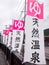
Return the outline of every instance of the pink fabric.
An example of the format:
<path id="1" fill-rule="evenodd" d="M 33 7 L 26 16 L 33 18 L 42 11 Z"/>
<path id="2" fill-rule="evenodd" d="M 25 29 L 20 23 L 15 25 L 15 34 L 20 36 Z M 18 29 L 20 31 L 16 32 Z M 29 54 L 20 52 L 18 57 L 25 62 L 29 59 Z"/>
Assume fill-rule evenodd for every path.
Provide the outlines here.
<path id="1" fill-rule="evenodd" d="M 17 30 L 24 30 L 24 21 L 22 20 L 14 20 L 14 29 Z"/>
<path id="2" fill-rule="evenodd" d="M 3 34 L 8 35 L 9 34 L 9 30 L 3 30 Z"/>
<path id="3" fill-rule="evenodd" d="M 13 25 L 10 25 L 9 30 L 11 33 L 13 30 Z"/>
<path id="4" fill-rule="evenodd" d="M 26 14 L 30 16 L 36 17 L 40 19 L 43 19 L 43 4 L 41 4 L 35 0 L 27 0 L 27 5 L 26 10 Z"/>

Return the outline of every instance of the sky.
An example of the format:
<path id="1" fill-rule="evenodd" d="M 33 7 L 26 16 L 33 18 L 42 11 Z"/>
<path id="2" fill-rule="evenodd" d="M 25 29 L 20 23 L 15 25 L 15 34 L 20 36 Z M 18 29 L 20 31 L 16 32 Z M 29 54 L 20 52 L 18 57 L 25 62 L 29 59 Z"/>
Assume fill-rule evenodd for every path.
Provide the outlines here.
<path id="1" fill-rule="evenodd" d="M 5 28 L 5 24 L 6 25 L 12 24 L 12 20 L 15 19 L 19 19 L 21 14 L 21 12 L 24 8 L 25 2 L 25 0 L 0 0 L 0 31 L 3 31 L 1 30 Z M 49 19 L 49 0 L 39 0 L 37 1 L 43 2 L 45 6 L 44 11 L 44 13 L 45 19 Z M 25 14 L 22 14 L 22 18 L 23 16 Z"/>
<path id="2" fill-rule="evenodd" d="M 12 20 L 15 19 L 19 19 L 19 17 L 23 8 L 23 6 L 21 6 L 25 3 L 24 2 L 23 0 L 0 0 L 0 30 L 3 30 L 1 29 L 6 27 L 3 25 L 7 25 L 12 24 Z"/>

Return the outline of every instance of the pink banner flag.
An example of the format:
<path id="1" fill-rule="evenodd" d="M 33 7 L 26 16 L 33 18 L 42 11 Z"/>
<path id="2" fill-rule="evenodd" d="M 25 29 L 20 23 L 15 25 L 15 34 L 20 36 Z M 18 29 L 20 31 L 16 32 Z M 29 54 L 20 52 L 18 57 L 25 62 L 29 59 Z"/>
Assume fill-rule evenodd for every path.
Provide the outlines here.
<path id="1" fill-rule="evenodd" d="M 24 21 L 22 20 L 14 20 L 14 29 L 17 30 L 24 30 Z"/>
<path id="2" fill-rule="evenodd" d="M 40 19 L 43 19 L 43 2 L 41 5 L 38 1 L 34 0 L 27 0 L 27 5 L 26 14 L 30 16 L 36 17 Z"/>
<path id="3" fill-rule="evenodd" d="M 9 30 L 3 30 L 3 34 L 8 35 L 9 34 Z"/>
<path id="4" fill-rule="evenodd" d="M 13 30 L 13 25 L 10 25 L 9 30 L 11 33 Z"/>

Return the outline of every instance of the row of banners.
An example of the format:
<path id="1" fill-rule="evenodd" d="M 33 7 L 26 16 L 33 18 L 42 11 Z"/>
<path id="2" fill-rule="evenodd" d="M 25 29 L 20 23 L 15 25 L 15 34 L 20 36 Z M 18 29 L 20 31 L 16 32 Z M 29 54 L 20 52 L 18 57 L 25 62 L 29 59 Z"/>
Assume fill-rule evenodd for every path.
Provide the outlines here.
<path id="1" fill-rule="evenodd" d="M 25 49 L 23 50 L 25 50 L 24 54 L 24 58 L 23 62 L 27 62 L 37 64 L 45 64 L 46 63 L 45 60 L 45 56 L 44 43 L 44 34 L 42 26 L 42 24 L 44 17 L 44 9 L 43 11 L 44 7 L 44 4 L 43 3 L 39 4 L 41 3 L 36 0 L 26 0 L 26 4 L 27 2 L 26 7 L 26 16 L 25 21 L 23 20 L 13 20 L 13 24 L 9 26 L 9 29 L 3 30 L 3 42 L 9 49 L 10 47 L 11 52 L 12 51 L 18 50 L 19 53 L 21 50 L 24 38 L 23 35 L 24 37 L 24 32 L 25 34 L 25 43 L 24 46 L 25 44 Z M 25 27 L 24 25 L 25 23 Z"/>

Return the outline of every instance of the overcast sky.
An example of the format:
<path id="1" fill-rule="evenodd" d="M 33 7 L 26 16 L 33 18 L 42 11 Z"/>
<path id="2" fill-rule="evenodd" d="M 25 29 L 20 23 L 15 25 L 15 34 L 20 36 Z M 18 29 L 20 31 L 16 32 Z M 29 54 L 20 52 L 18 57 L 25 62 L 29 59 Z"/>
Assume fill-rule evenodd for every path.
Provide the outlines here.
<path id="1" fill-rule="evenodd" d="M 1 31 L 4 27 L 4 25 L 7 25 L 12 24 L 12 19 L 17 18 L 15 19 L 19 19 L 20 14 L 24 7 L 25 2 L 24 4 L 25 0 L 0 0 L 0 29 Z M 45 3 L 45 9 L 44 7 L 45 15 L 46 20 L 48 16 L 49 18 L 49 0 L 39 0 L 44 3 Z"/>
<path id="2" fill-rule="evenodd" d="M 1 27 L 2 29 L 4 25 L 7 25 L 12 24 L 12 19 L 16 19 L 14 18 L 19 19 L 19 16 L 23 8 L 22 4 L 23 5 L 24 4 L 24 0 L 0 0 L 0 30 L 2 30 Z"/>

